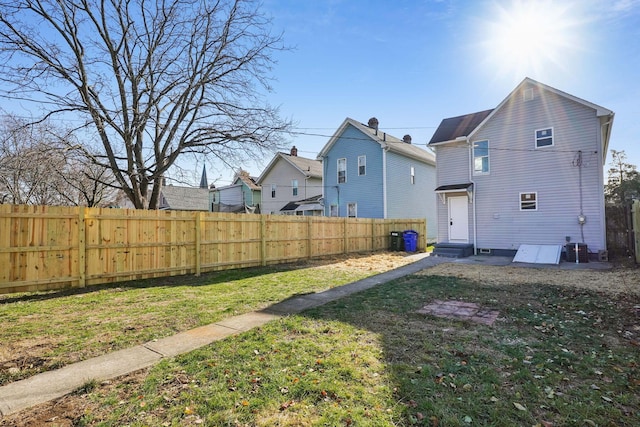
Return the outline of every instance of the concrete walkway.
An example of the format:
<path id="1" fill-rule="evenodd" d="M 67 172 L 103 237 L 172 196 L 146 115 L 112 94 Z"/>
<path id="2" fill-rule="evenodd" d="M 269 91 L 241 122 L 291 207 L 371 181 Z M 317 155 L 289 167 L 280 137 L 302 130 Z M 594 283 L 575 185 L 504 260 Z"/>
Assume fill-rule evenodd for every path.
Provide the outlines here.
<path id="1" fill-rule="evenodd" d="M 491 265 L 511 265 L 511 258 L 486 256 L 478 256 L 461 259 L 431 257 L 425 253 L 409 255 L 416 260 L 411 264 L 352 283 L 321 292 L 295 296 L 260 311 L 247 313 L 161 339 L 69 365 L 57 370 L 45 372 L 23 380 L 0 387 L 0 421 L 2 417 L 63 396 L 72 392 L 92 380 L 100 382 L 130 373 L 153 365 L 167 357 L 172 357 L 189 352 L 221 339 L 244 332 L 278 318 L 306 310 L 411 274 L 442 263 L 457 263 Z M 541 266 L 554 268 L 606 268 L 606 263 L 574 264 L 562 263 L 558 266 Z M 527 266 L 542 267 L 537 265 L 518 263 L 512 265 L 520 267 Z"/>

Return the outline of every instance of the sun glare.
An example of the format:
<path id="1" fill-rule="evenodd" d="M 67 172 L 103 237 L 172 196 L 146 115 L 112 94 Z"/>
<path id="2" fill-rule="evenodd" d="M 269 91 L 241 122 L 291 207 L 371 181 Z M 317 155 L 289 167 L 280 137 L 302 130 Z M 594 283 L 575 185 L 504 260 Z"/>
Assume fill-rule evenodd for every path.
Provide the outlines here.
<path id="1" fill-rule="evenodd" d="M 567 70 L 571 66 L 569 56 L 579 50 L 578 22 L 571 14 L 572 10 L 570 2 L 537 1 L 514 1 L 505 6 L 502 2 L 492 11 L 488 20 L 488 29 L 486 47 L 491 65 L 497 68 L 501 74 L 513 73 L 520 77 L 539 74 L 550 68 Z"/>

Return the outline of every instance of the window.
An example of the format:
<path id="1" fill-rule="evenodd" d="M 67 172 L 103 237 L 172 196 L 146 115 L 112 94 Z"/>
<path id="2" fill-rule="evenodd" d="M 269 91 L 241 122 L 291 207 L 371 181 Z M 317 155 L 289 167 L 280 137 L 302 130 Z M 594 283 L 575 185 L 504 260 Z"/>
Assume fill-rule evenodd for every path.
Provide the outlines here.
<path id="1" fill-rule="evenodd" d="M 535 144 L 536 148 L 546 147 L 554 145 L 553 136 L 553 128 L 546 128 L 544 129 L 540 129 L 535 131 Z"/>
<path id="2" fill-rule="evenodd" d="M 410 182 L 412 185 L 415 184 L 415 167 L 411 166 L 410 169 Z"/>
<path id="3" fill-rule="evenodd" d="M 366 175 L 366 156 L 364 155 L 358 157 L 358 174 L 359 176 L 363 176 Z"/>
<path id="4" fill-rule="evenodd" d="M 276 196 L 276 184 L 271 184 L 271 198 L 275 198 Z"/>
<path id="5" fill-rule="evenodd" d="M 537 192 L 529 192 L 527 193 L 520 193 L 520 211 L 527 210 L 537 210 Z"/>
<path id="6" fill-rule="evenodd" d="M 333 203 L 330 207 L 330 217 L 338 217 L 338 205 L 334 204 Z"/>
<path id="7" fill-rule="evenodd" d="M 346 158 L 341 158 L 337 160 L 337 165 L 338 183 L 346 183 Z"/>
<path id="8" fill-rule="evenodd" d="M 473 143 L 474 172 L 474 174 L 485 174 L 489 173 L 489 140 L 484 140 L 482 141 L 477 141 Z"/>
<path id="9" fill-rule="evenodd" d="M 292 195 L 294 196 L 298 196 L 298 180 L 293 180 L 291 181 L 292 191 Z"/>
<path id="10" fill-rule="evenodd" d="M 357 203 L 348 203 L 347 207 L 348 213 L 348 217 L 352 218 L 356 218 L 357 216 Z"/>

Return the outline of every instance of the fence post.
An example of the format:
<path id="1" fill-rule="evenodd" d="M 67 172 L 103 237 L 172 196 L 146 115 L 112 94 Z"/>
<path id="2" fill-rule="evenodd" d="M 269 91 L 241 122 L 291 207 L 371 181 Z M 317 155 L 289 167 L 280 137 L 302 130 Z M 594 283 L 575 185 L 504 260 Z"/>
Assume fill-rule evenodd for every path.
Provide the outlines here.
<path id="1" fill-rule="evenodd" d="M 347 254 L 348 252 L 348 236 L 347 234 L 349 229 L 348 224 L 348 217 L 345 217 L 343 221 L 343 232 L 344 230 L 343 239 L 343 253 Z"/>
<path id="2" fill-rule="evenodd" d="M 308 259 L 312 259 L 312 241 L 313 243 L 312 232 L 313 228 L 312 227 L 312 216 L 308 216 L 307 219 L 307 245 Z"/>
<path id="3" fill-rule="evenodd" d="M 631 227 L 633 230 L 633 234 L 635 242 L 636 256 L 636 262 L 640 264 L 640 200 L 634 200 L 631 206 Z"/>
<path id="4" fill-rule="evenodd" d="M 78 258 L 79 280 L 79 287 L 84 288 L 86 285 L 86 235 L 85 208 L 81 206 L 78 209 Z"/>
<path id="5" fill-rule="evenodd" d="M 370 220 L 371 224 L 371 251 L 375 251 L 376 250 L 375 245 L 375 219 L 371 218 Z"/>
<path id="6" fill-rule="evenodd" d="M 261 226 L 260 230 L 261 236 L 261 251 L 260 249 L 261 255 L 260 254 L 261 259 L 261 264 L 262 266 L 266 266 L 267 257 L 266 256 L 266 216 L 263 214 L 261 214 Z"/>
<path id="7" fill-rule="evenodd" d="M 195 258 L 196 256 L 195 264 L 196 262 L 195 268 L 196 272 L 195 273 L 196 277 L 201 275 L 201 246 L 202 216 L 202 212 L 196 212 L 195 221 Z"/>

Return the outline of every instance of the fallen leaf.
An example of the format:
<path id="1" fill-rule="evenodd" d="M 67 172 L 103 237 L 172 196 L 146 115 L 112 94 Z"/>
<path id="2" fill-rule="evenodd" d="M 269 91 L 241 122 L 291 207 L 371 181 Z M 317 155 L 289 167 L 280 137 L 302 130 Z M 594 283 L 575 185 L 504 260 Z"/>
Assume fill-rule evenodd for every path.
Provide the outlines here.
<path id="1" fill-rule="evenodd" d="M 611 402 L 614 401 L 610 398 L 605 396 L 601 396 L 602 399 L 607 402 Z"/>
<path id="2" fill-rule="evenodd" d="M 593 421 L 589 419 L 585 419 L 583 420 L 584 424 L 594 427 L 597 427 L 597 424 Z"/>
<path id="3" fill-rule="evenodd" d="M 465 423 L 470 424 L 472 423 L 472 419 L 469 415 L 465 416 L 463 420 Z"/>
<path id="4" fill-rule="evenodd" d="M 527 409 L 522 405 L 520 403 L 514 402 L 513 404 L 515 408 L 521 411 L 526 411 Z"/>

